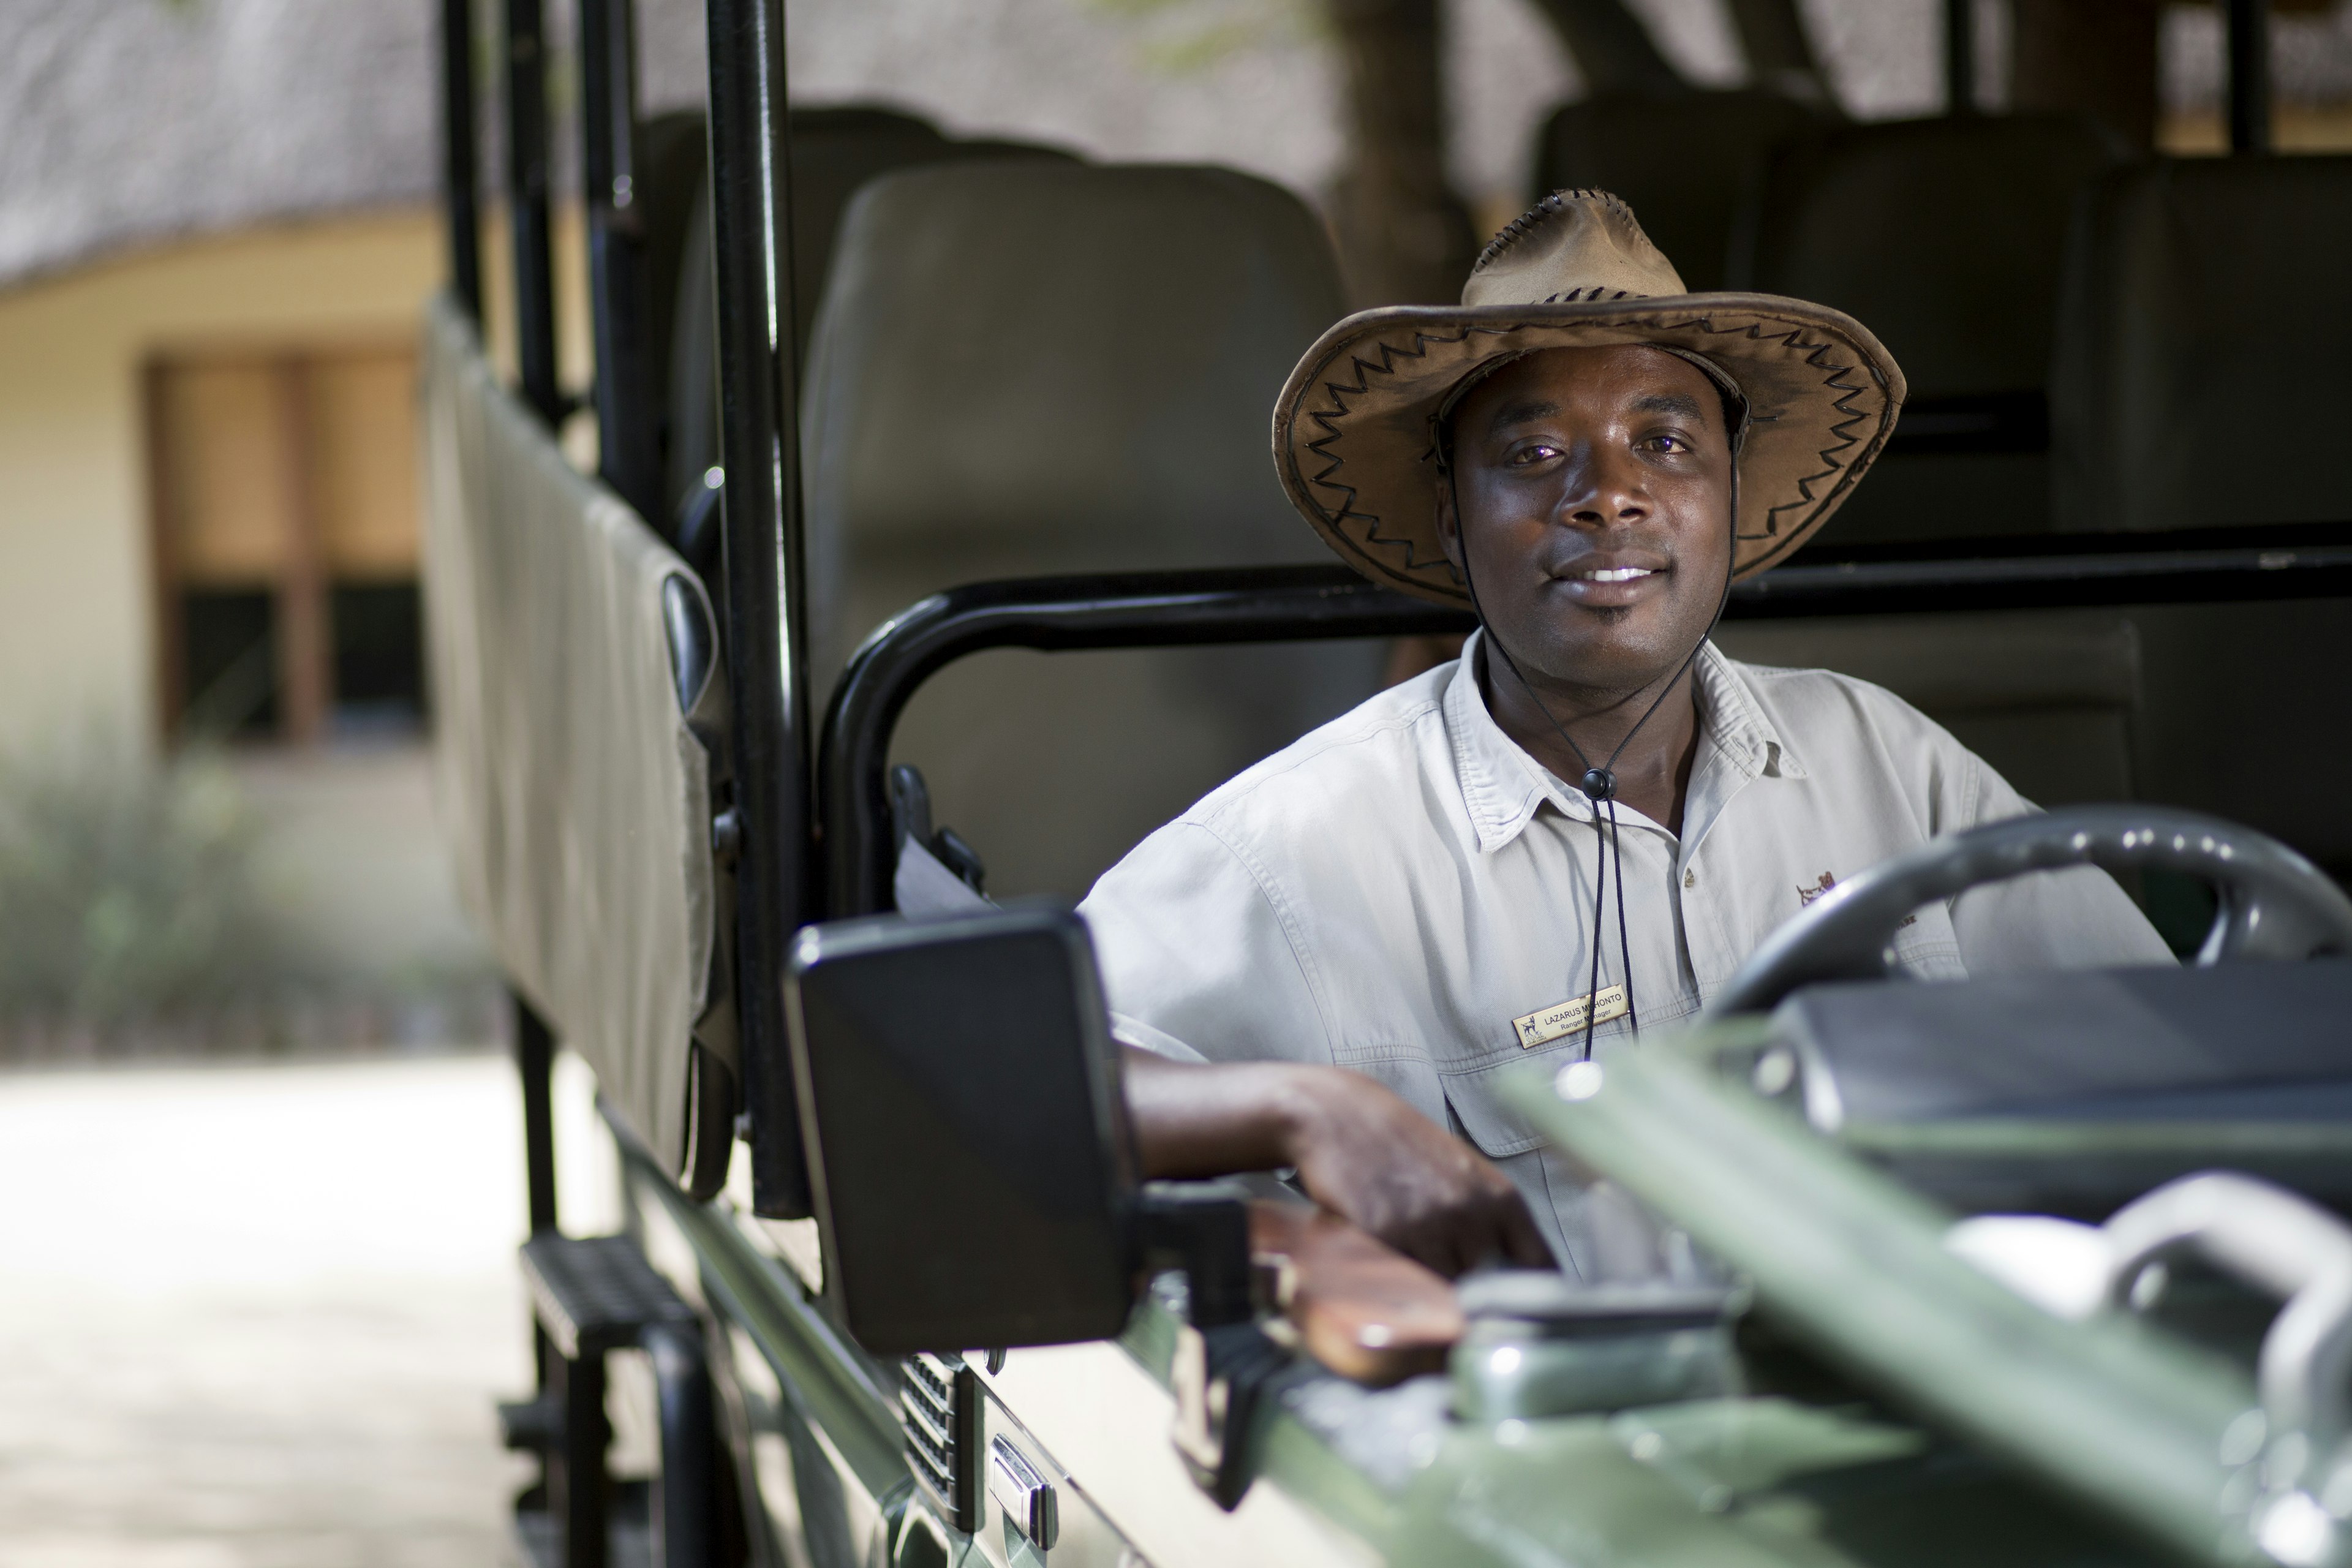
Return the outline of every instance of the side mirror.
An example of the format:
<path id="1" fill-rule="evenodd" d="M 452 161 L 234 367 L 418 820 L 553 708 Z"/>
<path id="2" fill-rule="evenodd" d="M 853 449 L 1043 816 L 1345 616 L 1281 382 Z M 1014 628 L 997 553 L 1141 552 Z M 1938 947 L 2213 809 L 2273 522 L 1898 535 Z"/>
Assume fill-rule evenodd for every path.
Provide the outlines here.
<path id="1" fill-rule="evenodd" d="M 913 922 L 892 915 L 806 928 L 796 936 L 785 982 L 791 1047 L 830 1292 L 849 1331 L 870 1352 L 886 1354 L 1068 1342 L 1113 1337 L 1125 1327 L 1137 1287 L 1136 1178 L 1117 1055 L 1085 926 L 1067 910 L 1029 908 Z"/>
<path id="2" fill-rule="evenodd" d="M 892 915 L 806 928 L 796 938 L 786 977 L 786 1014 L 829 1289 L 846 1330 L 869 1352 L 890 1354 L 1033 1346 L 1109 1338 L 1123 1331 L 1148 1266 L 1181 1270 L 1187 1300 L 1173 1364 L 1176 1447 L 1196 1481 L 1224 1508 L 1235 1507 L 1248 1484 L 1244 1441 L 1261 1391 L 1289 1356 L 1255 1324 L 1251 1210 L 1221 1185 L 1139 1187 L 1116 1047 L 1084 923 L 1069 911 L 1029 908 L 917 921 Z"/>

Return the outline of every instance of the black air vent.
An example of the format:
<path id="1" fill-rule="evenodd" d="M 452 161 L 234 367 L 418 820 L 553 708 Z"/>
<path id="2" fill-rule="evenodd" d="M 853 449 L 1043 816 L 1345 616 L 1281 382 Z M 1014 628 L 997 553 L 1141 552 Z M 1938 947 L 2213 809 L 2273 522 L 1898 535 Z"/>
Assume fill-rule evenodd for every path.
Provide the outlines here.
<path id="1" fill-rule="evenodd" d="M 980 1413 L 981 1396 L 977 1374 L 961 1360 L 920 1353 L 904 1360 L 898 1413 L 911 1469 L 919 1484 L 946 1522 L 958 1531 L 971 1534 L 979 1525 Z"/>

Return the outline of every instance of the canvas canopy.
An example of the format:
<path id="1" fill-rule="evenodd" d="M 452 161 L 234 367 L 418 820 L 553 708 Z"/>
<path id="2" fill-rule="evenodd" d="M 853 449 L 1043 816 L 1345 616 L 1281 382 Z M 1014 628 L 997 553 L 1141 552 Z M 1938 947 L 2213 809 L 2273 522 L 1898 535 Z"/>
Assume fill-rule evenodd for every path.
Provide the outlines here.
<path id="1" fill-rule="evenodd" d="M 615 495 L 572 468 L 542 426 L 497 383 L 471 325 L 445 300 L 429 313 L 424 353 L 425 439 L 429 491 L 425 573 L 440 804 L 466 910 L 520 991 L 594 1072 L 604 1097 L 689 1187 L 709 1188 L 724 1175 L 736 1052 L 724 970 L 724 887 L 713 861 L 711 786 L 724 731 L 708 598 L 690 569 Z"/>

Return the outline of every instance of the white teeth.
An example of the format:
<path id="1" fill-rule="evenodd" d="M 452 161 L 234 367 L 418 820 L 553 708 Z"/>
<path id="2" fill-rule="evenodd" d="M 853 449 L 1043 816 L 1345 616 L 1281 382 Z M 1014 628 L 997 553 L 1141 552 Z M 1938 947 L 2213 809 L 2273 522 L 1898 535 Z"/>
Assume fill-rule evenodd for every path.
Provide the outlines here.
<path id="1" fill-rule="evenodd" d="M 1585 580 L 1608 583 L 1629 581 L 1653 574 L 1650 569 L 1629 567 L 1611 569 L 1598 569 L 1580 574 Z"/>

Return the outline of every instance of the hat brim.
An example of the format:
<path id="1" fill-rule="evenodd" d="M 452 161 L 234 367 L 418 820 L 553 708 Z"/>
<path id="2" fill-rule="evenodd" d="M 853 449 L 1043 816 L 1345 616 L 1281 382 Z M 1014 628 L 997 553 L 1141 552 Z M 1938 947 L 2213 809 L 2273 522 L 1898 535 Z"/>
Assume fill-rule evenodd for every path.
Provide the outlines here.
<path id="1" fill-rule="evenodd" d="M 1337 552 L 1369 578 L 1427 600 L 1465 606 L 1469 600 L 1437 531 L 1438 473 L 1432 417 L 1453 386 L 1479 365 L 1496 358 L 1553 348 L 1641 344 L 1673 346 L 1707 356 L 1738 381 L 1749 406 L 1740 459 L 1740 510 L 1735 529 L 1734 580 L 1751 577 L 1783 560 L 1828 521 L 1886 445 L 1906 391 L 1895 360 L 1862 324 L 1831 308 L 1770 295 L 1720 292 L 1538 305 L 1389 308 L 1353 314 L 1328 330 L 1294 369 L 1275 408 L 1274 457 L 1286 494 Z"/>

